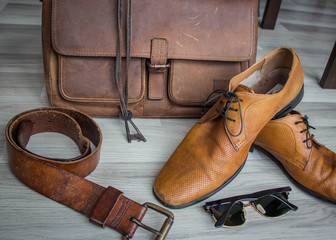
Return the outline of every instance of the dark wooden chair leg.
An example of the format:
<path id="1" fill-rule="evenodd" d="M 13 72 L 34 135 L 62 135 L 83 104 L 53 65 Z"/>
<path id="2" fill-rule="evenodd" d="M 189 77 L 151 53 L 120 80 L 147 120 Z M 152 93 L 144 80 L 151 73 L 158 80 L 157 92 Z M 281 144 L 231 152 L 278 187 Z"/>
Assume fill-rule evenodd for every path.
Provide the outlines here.
<path id="1" fill-rule="evenodd" d="M 336 89 L 336 41 L 335 43 L 330 56 L 323 74 L 320 82 L 320 86 L 323 88 Z"/>
<path id="2" fill-rule="evenodd" d="M 274 29 L 278 15 L 280 8 L 282 0 L 267 0 L 261 24 L 261 28 L 266 29 Z"/>

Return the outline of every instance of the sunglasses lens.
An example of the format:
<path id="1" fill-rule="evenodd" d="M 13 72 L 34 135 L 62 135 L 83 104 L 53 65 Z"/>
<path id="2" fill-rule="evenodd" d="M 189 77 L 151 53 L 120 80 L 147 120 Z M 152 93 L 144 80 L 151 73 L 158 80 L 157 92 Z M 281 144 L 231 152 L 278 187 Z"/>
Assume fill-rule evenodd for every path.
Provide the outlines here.
<path id="1" fill-rule="evenodd" d="M 230 226 L 232 227 L 239 226 L 245 223 L 246 220 L 245 215 L 243 208 L 243 204 L 242 202 L 238 202 L 233 205 L 228 214 L 226 220 L 224 224 L 226 226 Z M 212 211 L 214 215 L 215 220 L 218 221 L 219 219 L 229 206 L 230 205 L 219 205 L 221 206 L 212 207 Z"/>
<path id="2" fill-rule="evenodd" d="M 290 211 L 291 209 L 280 200 L 278 199 L 281 199 L 286 202 L 288 199 L 288 197 L 286 193 L 277 193 L 272 195 L 275 195 L 273 196 L 267 196 L 260 198 L 257 200 L 253 202 L 258 212 L 268 217 L 278 217 L 283 215 Z"/>

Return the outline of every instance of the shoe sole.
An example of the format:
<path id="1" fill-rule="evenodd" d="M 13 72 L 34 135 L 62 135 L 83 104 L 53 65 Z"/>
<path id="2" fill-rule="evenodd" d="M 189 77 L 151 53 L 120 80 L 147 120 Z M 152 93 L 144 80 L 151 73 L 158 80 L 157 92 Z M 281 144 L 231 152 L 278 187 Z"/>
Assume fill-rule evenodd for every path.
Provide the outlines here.
<path id="1" fill-rule="evenodd" d="M 170 205 L 162 201 L 156 194 L 153 187 L 153 194 L 158 201 L 163 205 L 166 207 L 173 209 L 179 209 L 187 207 L 198 203 L 208 198 L 216 193 L 222 189 L 230 183 L 240 172 L 243 168 L 247 159 L 247 155 L 243 163 L 239 169 L 225 182 L 220 186 L 212 192 L 200 198 L 186 204 L 178 205 Z M 303 97 L 304 93 L 304 87 L 303 85 L 300 91 L 294 99 L 276 114 L 272 119 L 275 119 L 283 117 L 289 113 L 291 111 L 299 104 Z M 253 152 L 253 145 L 251 145 L 249 152 Z"/>
<path id="2" fill-rule="evenodd" d="M 301 190 L 319 199 L 336 205 L 336 201 L 325 197 L 307 188 L 301 184 L 290 175 L 286 170 L 280 161 L 265 149 L 257 145 L 253 144 L 254 148 L 262 152 L 273 160 L 282 170 L 292 183 L 299 187 Z"/>

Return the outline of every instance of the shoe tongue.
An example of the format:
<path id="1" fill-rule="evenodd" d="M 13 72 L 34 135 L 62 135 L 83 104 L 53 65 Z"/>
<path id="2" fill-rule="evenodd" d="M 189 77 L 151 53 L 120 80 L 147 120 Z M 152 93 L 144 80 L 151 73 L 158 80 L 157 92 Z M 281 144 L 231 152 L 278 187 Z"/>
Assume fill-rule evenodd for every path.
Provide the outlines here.
<path id="1" fill-rule="evenodd" d="M 234 91 L 235 93 L 240 92 L 244 92 L 255 93 L 252 89 L 244 85 L 239 85 Z"/>

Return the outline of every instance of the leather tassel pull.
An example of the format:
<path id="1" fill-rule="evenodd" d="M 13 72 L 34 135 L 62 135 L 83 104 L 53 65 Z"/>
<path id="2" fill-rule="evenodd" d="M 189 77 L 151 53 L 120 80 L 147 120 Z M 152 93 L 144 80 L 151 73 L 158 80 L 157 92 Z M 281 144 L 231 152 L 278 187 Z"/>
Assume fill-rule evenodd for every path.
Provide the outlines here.
<path id="1" fill-rule="evenodd" d="M 130 65 L 131 55 L 130 53 L 131 45 L 131 0 L 127 0 L 127 16 L 126 33 L 127 31 L 126 38 L 126 69 L 126 75 L 124 88 L 122 91 L 120 75 L 121 67 L 121 50 L 120 46 L 121 46 L 122 27 L 121 23 L 122 17 L 122 0 L 118 0 L 118 39 L 117 43 L 116 66 L 116 78 L 115 78 L 119 93 L 120 100 L 120 104 L 121 112 L 119 116 L 125 123 L 126 132 L 127 136 L 127 139 L 130 144 L 132 140 L 147 142 L 145 138 L 141 132 L 137 127 L 132 120 L 132 116 L 133 116 L 132 112 L 128 110 L 128 87 L 129 73 L 128 75 Z M 131 134 L 128 122 L 129 122 L 136 132 L 137 133 Z"/>
<path id="2" fill-rule="evenodd" d="M 142 133 L 141 132 L 132 120 L 133 115 L 131 111 L 129 110 L 127 110 L 128 115 L 127 116 L 123 116 L 121 112 L 119 116 L 125 123 L 125 125 L 127 137 L 128 142 L 131 143 L 132 140 L 137 140 L 138 142 L 141 141 L 146 142 L 146 140 Z M 132 134 L 131 135 L 130 130 L 128 122 L 129 122 L 136 132 L 137 133 Z"/>

